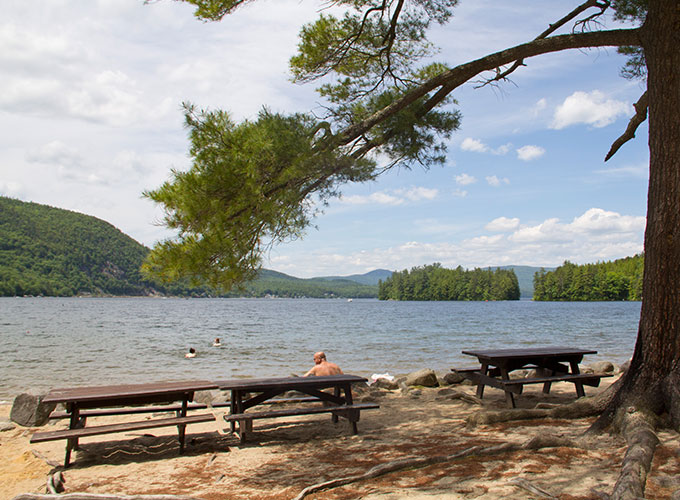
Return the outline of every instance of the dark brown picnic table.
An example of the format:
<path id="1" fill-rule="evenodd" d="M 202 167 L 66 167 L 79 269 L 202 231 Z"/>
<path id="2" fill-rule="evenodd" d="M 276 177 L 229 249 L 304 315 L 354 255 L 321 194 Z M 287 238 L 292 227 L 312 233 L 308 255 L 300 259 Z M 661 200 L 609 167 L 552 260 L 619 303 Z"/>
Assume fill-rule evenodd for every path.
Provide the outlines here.
<path id="1" fill-rule="evenodd" d="M 191 380 L 176 382 L 156 382 L 152 383 L 83 387 L 68 388 L 51 390 L 43 399 L 43 404 L 60 403 L 65 404 L 70 423 L 69 430 L 37 433 L 33 436 L 32 442 L 37 442 L 67 438 L 65 466 L 69 466 L 71 450 L 78 448 L 78 437 L 129 430 L 177 425 L 180 450 L 183 451 L 186 424 L 188 403 L 193 400 L 194 392 L 218 388 L 214 382 L 203 380 Z M 172 419 L 157 420 L 109 425 L 85 429 L 85 419 L 81 417 L 81 410 L 101 408 L 147 405 L 158 403 L 178 403 L 182 403 L 176 410 L 177 416 Z"/>
<path id="2" fill-rule="evenodd" d="M 485 385 L 504 390 L 508 407 L 515 407 L 514 394 L 521 394 L 524 384 L 544 383 L 543 392 L 547 394 L 553 382 L 565 381 L 574 383 L 578 398 L 585 395 L 583 385 L 598 386 L 601 378 L 609 375 L 586 374 L 580 374 L 579 365 L 585 355 L 598 353 L 594 350 L 568 347 L 552 346 L 543 347 L 494 349 L 486 350 L 463 350 L 463 354 L 476 357 L 482 366 L 478 369 L 455 370 L 465 377 L 477 383 L 477 396 L 482 399 Z M 527 378 L 511 379 L 509 375 L 512 371 L 526 368 L 535 369 L 537 375 Z"/>
<path id="3" fill-rule="evenodd" d="M 231 391 L 230 414 L 224 417 L 231 425 L 232 432 L 236 431 L 236 425 L 238 421 L 238 432 L 241 442 L 245 441 L 246 433 L 252 431 L 252 419 L 312 414 L 328 412 L 332 414 L 332 422 L 337 422 L 340 415 L 350 422 L 353 434 L 357 434 L 357 424 L 361 410 L 379 408 L 374 404 L 354 404 L 352 394 L 352 384 L 366 382 L 366 378 L 354 375 L 342 374 L 344 375 L 250 379 L 236 379 L 215 381 L 219 389 Z M 282 410 L 273 410 L 257 412 L 246 412 L 252 407 L 278 400 L 275 398 L 290 391 L 294 391 L 307 395 L 307 398 L 287 399 L 295 406 Z M 311 402 L 323 403 L 321 406 L 307 406 Z M 332 389 L 332 392 L 324 392 L 324 389 Z"/>

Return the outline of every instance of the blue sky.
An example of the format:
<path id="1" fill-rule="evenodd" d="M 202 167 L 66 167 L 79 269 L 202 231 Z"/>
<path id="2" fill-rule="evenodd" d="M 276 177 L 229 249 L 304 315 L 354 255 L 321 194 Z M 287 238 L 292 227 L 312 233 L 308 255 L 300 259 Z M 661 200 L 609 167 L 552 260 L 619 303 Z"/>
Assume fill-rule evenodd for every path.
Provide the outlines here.
<path id="1" fill-rule="evenodd" d="M 190 6 L 167 0 L 144 5 L 141 0 L 57 0 L 41 3 L 40 10 L 26 0 L 4 0 L 0 25 L 0 194 L 72 210 L 104 219 L 147 246 L 172 234 L 158 225 L 160 209 L 141 197 L 142 190 L 154 188 L 167 179 L 171 168 L 189 168 L 188 145 L 180 105 L 186 99 L 200 107 L 228 109 L 237 120 L 254 117 L 263 105 L 282 112 L 315 110 L 321 104 L 313 86 L 292 85 L 286 63 L 295 50 L 300 25 L 317 17 L 319 3 L 311 0 L 258 0 L 220 23 L 202 23 L 193 18 Z M 602 161 L 612 142 L 622 133 L 643 90 L 640 83 L 618 77 L 624 59 L 612 48 L 551 54 L 532 59 L 501 87 L 476 89 L 471 83 L 453 93 L 463 117 L 461 128 L 448 141 L 447 164 L 429 169 L 393 170 L 372 183 L 346 186 L 302 239 L 272 249 L 264 266 L 299 277 L 362 273 L 378 268 L 398 270 L 440 261 L 445 267 L 509 265 L 559 266 L 564 260 L 580 263 L 621 258 L 641 251 L 645 223 L 648 157 L 646 124 L 639 129 L 637 137 L 606 164 Z M 579 3 L 570 1 L 520 1 L 462 0 L 450 24 L 436 29 L 431 38 L 442 49 L 436 59 L 454 65 L 529 40 Z"/>

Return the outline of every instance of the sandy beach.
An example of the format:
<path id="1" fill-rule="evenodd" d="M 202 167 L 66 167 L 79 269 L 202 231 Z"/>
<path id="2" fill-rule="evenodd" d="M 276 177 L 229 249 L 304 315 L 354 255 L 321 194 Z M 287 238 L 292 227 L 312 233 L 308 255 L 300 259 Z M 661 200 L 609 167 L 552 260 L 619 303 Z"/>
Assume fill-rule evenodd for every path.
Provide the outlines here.
<path id="1" fill-rule="evenodd" d="M 179 456 L 175 429 L 154 429 L 150 432 L 107 435 L 84 439 L 71 467 L 64 471 L 66 493 L 80 492 L 128 495 L 141 494 L 179 494 L 207 500 L 230 499 L 292 500 L 307 486 L 329 480 L 363 473 L 374 466 L 403 458 L 449 455 L 476 445 L 484 448 L 503 443 L 522 443 L 539 434 L 578 438 L 592 421 L 545 420 L 467 427 L 464 418 L 481 409 L 505 408 L 503 393 L 489 388 L 481 405 L 459 394 L 474 395 L 474 386 L 457 386 L 390 391 L 374 389 L 362 390 L 357 399 L 377 402 L 381 409 L 362 412 L 358 436 L 351 435 L 347 421 L 332 424 L 328 415 L 294 417 L 256 422 L 252 438 L 242 446 L 235 436 L 218 434 L 216 421 L 187 427 L 187 452 Z M 544 493 L 561 500 L 601 499 L 597 492 L 611 493 L 626 447 L 619 436 L 603 435 L 584 448 L 563 447 L 474 455 L 422 468 L 407 469 L 309 495 L 308 499 L 369 499 L 373 500 L 418 499 L 515 499 L 540 498 Z M 0 432 L 0 498 L 9 499 L 20 493 L 45 493 L 46 478 L 64 458 L 64 440 L 30 445 L 29 438 L 38 429 L 18 427 Z M 648 499 L 670 499 L 673 492 L 680 489 L 680 436 L 674 432 L 662 431 L 646 493 Z M 573 384 L 555 384 L 550 395 L 543 395 L 540 387 L 528 386 L 517 400 L 519 407 L 532 408 L 539 402 L 561 404 L 574 400 Z M 605 378 L 601 388 L 587 388 L 588 396 L 597 393 L 614 381 Z M 0 418 L 8 419 L 10 405 L 0 406 Z M 50 429 L 66 427 L 66 421 L 49 424 Z M 106 417 L 107 424 L 126 417 Z M 543 493 L 531 493 L 527 488 L 533 486 Z M 105 420 L 91 419 L 92 425 Z"/>

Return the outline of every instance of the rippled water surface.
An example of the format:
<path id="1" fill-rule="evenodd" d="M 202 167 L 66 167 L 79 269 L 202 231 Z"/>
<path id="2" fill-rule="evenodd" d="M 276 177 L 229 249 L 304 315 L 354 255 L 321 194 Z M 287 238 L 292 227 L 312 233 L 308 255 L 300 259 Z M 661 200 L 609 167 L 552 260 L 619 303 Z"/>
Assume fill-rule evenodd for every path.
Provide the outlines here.
<path id="1" fill-rule="evenodd" d="M 621 363 L 632 355 L 640 313 L 639 302 L 605 303 L 487 302 L 385 302 L 374 300 L 256 299 L 46 298 L 0 298 L 0 400 L 12 399 L 18 392 L 59 387 L 196 378 L 213 379 L 301 374 L 312 365 L 312 352 L 323 350 L 347 372 L 363 375 L 379 372 L 402 373 L 426 367 L 444 372 L 455 366 L 473 366 L 475 360 L 459 353 L 464 349 L 559 345 L 597 349 L 599 355 L 587 357 L 583 362 L 605 360 Z M 183 358 L 190 346 L 200 353 L 195 359 Z M 222 338 L 222 348 L 211 347 L 214 337 Z"/>

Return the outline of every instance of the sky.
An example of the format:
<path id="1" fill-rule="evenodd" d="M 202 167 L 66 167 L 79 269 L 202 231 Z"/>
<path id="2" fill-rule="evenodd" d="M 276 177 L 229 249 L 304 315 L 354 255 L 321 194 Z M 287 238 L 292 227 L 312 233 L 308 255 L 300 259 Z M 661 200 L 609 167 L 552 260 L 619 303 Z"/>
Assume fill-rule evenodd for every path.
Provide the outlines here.
<path id="1" fill-rule="evenodd" d="M 185 170 L 192 166 L 181 106 L 186 100 L 200 108 L 228 110 L 236 120 L 253 119 L 263 106 L 284 113 L 318 111 L 322 103 L 313 85 L 291 83 L 287 60 L 295 54 L 300 27 L 316 18 L 323 3 L 313 0 L 257 0 L 215 24 L 197 20 L 190 5 L 169 0 L 53 0 L 37 3 L 20 0 L 2 0 L 0 26 L 0 195 L 75 211 L 101 218 L 148 247 L 174 235 L 160 224 L 163 210 L 141 194 L 169 180 L 171 169 Z M 613 141 L 625 130 L 644 85 L 618 76 L 625 59 L 613 48 L 569 51 L 532 58 L 500 87 L 479 87 L 470 82 L 452 94 L 463 117 L 461 127 L 448 139 L 445 165 L 391 170 L 372 183 L 343 186 L 341 197 L 333 199 L 302 239 L 276 246 L 265 256 L 264 267 L 299 277 L 360 274 L 376 269 L 402 270 L 438 262 L 447 268 L 516 265 L 555 267 L 567 260 L 579 264 L 618 259 L 643 251 L 649 159 L 646 123 L 641 126 L 634 141 L 628 143 L 606 164 L 603 159 Z M 430 37 L 440 50 L 435 59 L 452 66 L 532 39 L 579 3 L 565 0 L 533 1 L 461 0 L 449 24 L 434 29 Z M 619 27 L 609 18 L 605 28 Z"/>

